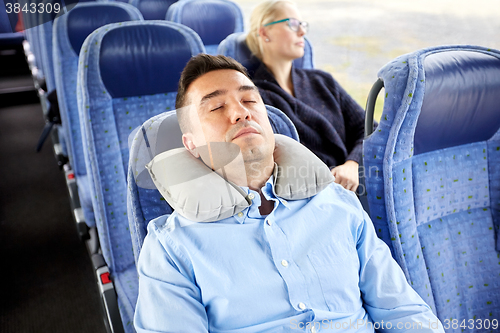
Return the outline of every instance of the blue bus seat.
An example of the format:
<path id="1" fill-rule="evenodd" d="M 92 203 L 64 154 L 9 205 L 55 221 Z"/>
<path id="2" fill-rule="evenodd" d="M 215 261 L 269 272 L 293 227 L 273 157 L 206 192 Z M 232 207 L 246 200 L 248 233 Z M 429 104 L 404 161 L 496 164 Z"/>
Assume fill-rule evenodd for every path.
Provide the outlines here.
<path id="1" fill-rule="evenodd" d="M 95 221 L 91 198 L 90 187 L 84 157 L 77 100 L 77 81 L 78 59 L 81 46 L 88 35 L 96 29 L 104 25 L 111 23 L 134 20 L 142 20 L 142 16 L 136 8 L 128 4 L 113 2 L 90 2 L 79 4 L 67 13 L 59 17 L 54 21 L 53 32 L 53 49 L 55 81 L 64 137 L 67 141 L 67 150 L 70 163 L 75 175 L 81 207 L 83 211 L 85 222 L 89 227 L 95 227 Z"/>
<path id="2" fill-rule="evenodd" d="M 39 33 L 39 19 L 38 15 L 33 14 L 28 11 L 21 11 L 25 32 L 26 38 L 30 46 L 29 49 L 33 57 L 28 58 L 30 67 L 35 81 L 35 85 L 38 85 L 44 89 L 45 84 L 44 79 L 45 75 L 42 61 L 40 39 L 38 35 Z M 38 1 L 34 0 L 19 0 L 22 9 L 26 5 L 28 9 L 32 3 L 38 5 Z M 35 87 L 38 89 L 39 87 Z"/>
<path id="3" fill-rule="evenodd" d="M 221 42 L 216 53 L 231 57 L 241 63 L 247 70 L 251 76 L 255 73 L 261 62 L 259 59 L 252 54 L 246 43 L 246 39 L 247 33 L 239 32 L 230 35 Z M 311 69 L 314 68 L 312 45 L 310 43 L 308 39 L 305 39 L 304 56 L 293 61 L 293 65 L 297 68 Z"/>
<path id="4" fill-rule="evenodd" d="M 142 14 L 145 20 L 164 20 L 167 12 L 170 6 L 178 0 L 130 0 L 129 3 L 138 8 Z"/>
<path id="5" fill-rule="evenodd" d="M 54 92 L 56 88 L 54 73 L 54 69 L 52 52 L 53 44 L 52 40 L 53 34 L 53 22 L 57 14 L 53 11 L 49 12 L 43 11 L 37 15 L 39 15 L 39 20 L 41 23 L 37 29 L 40 47 L 40 62 L 42 63 L 44 70 L 44 77 L 47 90 L 47 109 L 51 108 L 50 98 L 48 95 Z M 67 158 L 68 155 L 67 150 L 66 139 L 64 135 L 64 131 L 62 130 L 61 126 L 56 124 L 54 127 L 59 144 L 63 155 Z M 43 0 L 44 8 L 48 4 L 54 5 L 56 3 L 60 5 L 61 11 L 63 8 L 61 0 Z"/>
<path id="6" fill-rule="evenodd" d="M 181 71 L 192 56 L 205 51 L 200 38 L 191 29 L 173 22 L 161 21 L 137 21 L 108 25 L 97 30 L 88 37 L 81 49 L 78 72 L 78 104 L 83 137 L 85 161 L 89 174 L 92 201 L 96 219 L 96 223 L 103 256 L 109 268 L 116 289 L 121 317 L 127 333 L 133 331 L 132 321 L 137 295 L 138 282 L 127 215 L 127 176 L 129 156 L 128 138 L 132 130 L 151 117 L 165 111 L 175 109 L 175 101 L 177 86 Z"/>
<path id="7" fill-rule="evenodd" d="M 0 0 L 0 48 L 10 47 L 17 45 L 21 45 L 24 39 L 24 34 L 20 32 L 16 32 L 15 28 L 18 21 L 18 15 L 12 11 L 11 13 L 7 13 L 7 7 L 4 6 L 8 3 L 12 5 L 17 2 L 14 0 Z"/>
<path id="8" fill-rule="evenodd" d="M 228 0 L 180 0 L 171 6 L 167 12 L 166 19 L 167 20 L 183 24 L 189 27 L 198 33 L 204 44 L 207 54 L 216 55 L 218 46 L 228 35 L 235 33 L 244 31 L 243 15 L 240 7 L 235 3 Z"/>
<path id="9" fill-rule="evenodd" d="M 500 110 L 498 99 L 500 92 L 500 52 L 482 47 L 466 46 L 442 46 L 422 50 L 396 58 L 381 69 L 378 75 L 386 87 L 382 118 L 376 131 L 364 140 L 364 161 L 367 175 L 366 180 L 371 216 L 378 234 L 388 245 L 411 285 L 428 304 L 441 320 L 491 320 L 500 316 L 500 244 L 499 239 L 500 211 Z M 446 332 L 461 332 L 459 327 Z"/>
<path id="10" fill-rule="evenodd" d="M 147 224 L 153 219 L 159 216 L 172 213 L 172 209 L 164 199 L 154 185 L 144 165 L 138 165 L 139 161 L 144 161 L 170 149 L 182 147 L 182 134 L 178 124 L 175 111 L 169 111 L 148 119 L 129 139 L 130 153 L 128 171 L 128 188 L 127 197 L 128 215 L 135 258 L 137 263 L 144 239 L 147 233 Z M 270 122 L 274 133 L 285 135 L 299 141 L 298 133 L 290 119 L 281 111 L 274 107 L 266 105 Z M 167 140 L 163 136 L 161 141 L 152 142 L 159 130 L 168 133 Z M 153 148 L 152 157 L 140 157 L 141 153 L 148 152 L 146 145 Z M 138 181 L 139 177 L 148 177 Z"/>

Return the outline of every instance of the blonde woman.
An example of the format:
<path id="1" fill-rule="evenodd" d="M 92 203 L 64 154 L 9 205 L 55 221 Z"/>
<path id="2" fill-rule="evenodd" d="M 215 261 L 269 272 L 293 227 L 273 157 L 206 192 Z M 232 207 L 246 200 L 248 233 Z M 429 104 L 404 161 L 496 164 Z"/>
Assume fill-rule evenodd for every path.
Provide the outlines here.
<path id="1" fill-rule="evenodd" d="M 297 128 L 302 143 L 311 150 L 329 166 L 338 183 L 348 190 L 355 191 L 359 185 L 358 166 L 361 159 L 364 130 L 364 111 L 328 73 L 318 70 L 297 69 L 292 66 L 293 60 L 304 56 L 304 37 L 308 30 L 309 24 L 303 21 L 299 11 L 293 2 L 284 0 L 268 0 L 259 4 L 252 13 L 250 22 L 251 26 L 246 41 L 252 53 L 263 62 L 252 77 L 259 90 L 265 103 L 277 107 L 287 114 Z"/>

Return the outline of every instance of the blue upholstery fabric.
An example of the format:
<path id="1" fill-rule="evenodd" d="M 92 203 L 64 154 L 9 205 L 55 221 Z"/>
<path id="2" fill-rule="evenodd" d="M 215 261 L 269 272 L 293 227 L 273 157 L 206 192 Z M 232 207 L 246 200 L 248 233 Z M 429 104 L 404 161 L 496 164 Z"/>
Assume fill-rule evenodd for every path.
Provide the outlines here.
<path id="1" fill-rule="evenodd" d="M 53 21 L 49 21 L 39 26 L 38 30 L 40 41 L 41 39 L 41 60 L 45 69 L 46 69 L 45 78 L 47 87 L 47 91 L 50 92 L 56 88 L 54 73 L 53 59 L 52 54 L 52 49 L 53 45 L 52 40 L 52 35 Z"/>
<path id="2" fill-rule="evenodd" d="M 38 37 L 40 41 L 40 51 L 41 61 L 43 65 L 45 77 L 47 88 L 47 92 L 50 92 L 56 88 L 55 84 L 53 60 L 52 50 L 53 46 L 53 21 L 57 14 L 53 11 L 49 13 L 45 11 L 38 14 L 38 20 L 40 23 L 38 30 Z M 46 7 L 48 3 L 52 5 L 56 3 L 61 4 L 61 0 L 44 0 L 43 3 Z M 61 8 L 62 11 L 62 5 Z"/>
<path id="3" fill-rule="evenodd" d="M 144 239 L 147 233 L 147 226 L 150 221 L 159 216 L 172 213 L 172 209 L 161 195 L 157 189 L 145 189 L 137 186 L 134 173 L 132 166 L 134 162 L 139 159 L 140 150 L 138 144 L 143 136 L 143 132 L 139 130 L 134 137 L 130 150 L 128 174 L 128 189 L 127 196 L 128 214 L 134 252 L 136 262 L 137 262 Z M 290 119 L 281 111 L 274 107 L 267 105 L 268 115 L 274 133 L 282 134 L 299 141 L 298 133 Z M 149 133 L 156 132 L 161 128 L 165 130 L 161 125 L 167 123 L 166 119 L 171 118 L 168 121 L 169 126 L 175 126 L 176 129 L 169 127 L 169 130 L 180 135 L 181 131 L 178 127 L 176 113 L 171 111 L 158 115 L 147 120 L 141 127 L 141 129 L 147 128 Z M 154 152 L 154 156 L 164 151 L 175 148 L 182 147 L 182 142 L 179 137 L 178 142 L 174 142 L 159 146 L 157 142 Z"/>
<path id="4" fill-rule="evenodd" d="M 3 6 L 7 3 L 15 3 L 15 0 L 0 0 L 0 46 L 15 45 L 23 44 L 22 43 L 24 39 L 24 34 L 20 32 L 15 32 L 15 27 L 18 21 L 18 16 L 13 12 L 7 15 L 7 9 Z"/>
<path id="5" fill-rule="evenodd" d="M 225 38 L 219 45 L 217 52 L 220 54 L 231 57 L 241 63 L 248 71 L 250 75 L 253 75 L 261 63 L 259 59 L 252 54 L 246 43 L 246 33 L 234 33 Z M 312 47 L 308 39 L 305 39 L 304 56 L 293 61 L 293 66 L 297 68 L 310 69 L 314 68 Z"/>
<path id="6" fill-rule="evenodd" d="M 216 55 L 218 46 L 222 40 L 232 33 L 243 32 L 244 28 L 242 11 L 238 5 L 228 0 L 181 0 L 170 6 L 166 16 L 167 20 L 183 24 L 194 30 L 201 38 L 208 54 Z"/>
<path id="7" fill-rule="evenodd" d="M 172 4 L 176 2 L 176 0 L 130 0 L 129 3 L 138 8 L 142 14 L 145 20 L 161 20 L 165 19 L 165 16 L 169 8 Z"/>
<path id="8" fill-rule="evenodd" d="M 97 28 L 106 24 L 126 20 L 142 20 L 141 15 L 136 8 L 130 5 L 121 3 L 90 2 L 79 4 L 68 13 L 57 18 L 54 22 L 53 33 L 53 44 L 54 70 L 63 134 L 67 141 L 68 157 L 77 179 L 87 174 L 84 157 L 77 101 L 77 80 L 78 58 L 79 51 L 85 37 Z M 86 224 L 90 227 L 96 226 L 93 217 L 90 197 L 80 197 L 82 205 L 87 202 L 87 206 L 83 206 Z M 90 195 L 90 189 L 79 189 L 79 193 L 83 195 Z M 80 181 L 78 185 L 89 182 Z"/>
<path id="9" fill-rule="evenodd" d="M 50 14 L 45 11 L 39 14 L 39 21 L 42 22 L 38 27 L 37 31 L 40 42 L 40 54 L 41 58 L 40 60 L 43 65 L 46 85 L 47 89 L 47 93 L 51 93 L 56 87 L 54 74 L 53 45 L 53 21 L 56 15 L 53 10 Z M 59 125 L 55 125 L 56 127 L 63 154 L 66 156 L 68 155 L 67 148 L 67 141 L 64 129 Z M 86 207 L 82 205 L 83 209 L 87 211 L 86 216 L 93 216 L 90 205 Z M 50 3 L 50 4 L 61 3 L 61 0 L 47 0 L 43 2 L 45 6 Z M 47 98 L 47 108 L 50 108 L 50 102 Z M 91 201 L 89 197 L 87 201 Z"/>
<path id="10" fill-rule="evenodd" d="M 16 45 L 21 44 L 24 39 L 24 35 L 21 33 L 15 32 L 15 27 L 17 23 L 18 19 L 17 15 L 13 12 L 7 15 L 7 10 L 4 3 L 10 3 L 12 4 L 16 2 L 12 0 L 0 0 L 0 46 L 12 45 Z"/>
<path id="11" fill-rule="evenodd" d="M 176 23 L 161 21 L 138 21 L 112 24 L 98 29 L 87 38 L 81 49 L 78 71 L 78 106 L 84 146 L 85 162 L 89 175 L 91 195 L 102 252 L 116 284 L 121 316 L 127 333 L 133 331 L 132 319 L 137 295 L 137 278 L 127 215 L 127 187 L 126 176 L 129 158 L 128 145 L 128 138 L 131 132 L 148 118 L 168 110 L 174 109 L 176 93 L 171 91 L 157 92 L 155 84 L 161 80 L 170 80 L 177 83 L 182 69 L 192 56 L 204 51 L 201 41 L 193 31 Z M 119 76 L 117 80 L 105 79 L 100 75 L 108 70 L 101 61 L 103 58 L 108 65 L 108 57 L 114 58 L 116 63 L 110 65 L 114 68 L 120 61 L 122 71 L 133 73 L 134 69 L 144 70 L 141 83 L 143 95 L 118 97 L 123 95 L 120 89 L 130 92 L 129 87 L 123 86 Z M 172 36 L 173 32 L 182 34 L 190 47 L 190 54 L 177 53 L 175 48 L 162 48 L 163 56 L 158 55 L 158 40 L 165 43 L 164 36 Z M 172 73 L 179 73 L 166 78 L 158 68 L 171 66 L 176 63 L 178 68 L 171 68 Z M 127 40 L 127 49 L 111 47 L 122 40 Z M 143 66 L 144 59 L 155 59 L 154 63 Z M 152 94 L 147 94 L 146 86 Z"/>
<path id="12" fill-rule="evenodd" d="M 467 46 L 446 46 L 426 49 L 397 58 L 382 68 L 379 73 L 385 87 L 384 110 L 378 128 L 364 143 L 364 161 L 370 213 L 378 234 L 389 246 L 411 285 L 431 307 L 441 320 L 493 319 L 500 317 L 500 274 L 499 255 L 500 168 L 497 163 L 500 158 L 500 135 L 499 106 L 492 102 L 493 96 L 500 94 L 500 52 L 486 48 Z M 460 327 L 447 332 L 462 332 Z"/>
<path id="13" fill-rule="evenodd" d="M 7 13 L 7 8 L 6 4 L 10 4 L 12 7 L 16 2 L 17 1 L 9 0 L 0 0 L 0 33 L 13 33 L 18 20 L 18 18 L 17 14 L 12 11 L 10 12 L 12 13 Z"/>
<path id="14" fill-rule="evenodd" d="M 192 53 L 192 47 L 185 36 L 186 32 L 173 29 L 166 30 L 162 27 L 146 26 L 134 26 L 112 31 L 105 37 L 111 41 L 103 44 L 100 55 L 100 69 L 103 82 L 108 92 L 113 98 L 156 94 L 166 92 L 176 91 L 178 83 L 176 80 L 169 80 L 165 78 L 180 77 L 181 72 Z M 130 33 L 131 29 L 138 40 L 150 38 L 151 42 L 148 46 L 148 52 L 139 52 L 131 59 L 125 50 L 131 47 L 129 40 Z M 165 54 L 175 54 L 168 66 L 163 65 Z M 122 70 L 127 67 L 127 71 Z"/>
<path id="15" fill-rule="evenodd" d="M 87 225 L 91 226 L 95 226 L 95 217 L 92 203 L 90 185 L 89 174 L 83 174 L 76 177 L 78 191 L 81 207 L 83 210 Z"/>
<path id="16" fill-rule="evenodd" d="M 498 94 L 500 82 L 500 63 L 493 57 L 489 57 L 477 52 L 451 51 L 432 54 L 425 58 L 425 71 L 426 81 L 425 96 L 415 133 L 415 154 L 420 154 L 425 152 L 472 142 L 484 141 L 492 137 L 500 126 L 500 114 L 498 104 Z"/>
<path id="17" fill-rule="evenodd" d="M 125 332 L 134 332 L 133 320 L 135 308 L 137 302 L 138 292 L 138 274 L 135 265 L 131 265 L 126 269 L 118 274 L 114 274 L 114 282 L 117 295 L 119 309 Z"/>
<path id="18" fill-rule="evenodd" d="M 41 79 L 45 77 L 44 65 L 42 61 L 41 41 L 39 37 L 39 26 L 41 22 L 39 16 L 24 12 L 22 12 L 25 31 L 27 34 L 28 40 L 30 44 L 30 49 L 33 54 L 35 58 L 35 63 L 38 70 L 37 77 Z M 19 2 L 23 7 L 25 2 L 28 7 L 33 3 L 38 5 L 38 1 L 34 0 L 19 0 Z"/>

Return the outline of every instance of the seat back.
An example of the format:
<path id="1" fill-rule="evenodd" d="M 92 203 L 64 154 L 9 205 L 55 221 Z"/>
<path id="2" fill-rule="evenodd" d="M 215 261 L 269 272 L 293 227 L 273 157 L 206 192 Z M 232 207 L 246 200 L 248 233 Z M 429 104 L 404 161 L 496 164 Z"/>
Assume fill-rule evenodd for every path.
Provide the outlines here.
<path id="1" fill-rule="evenodd" d="M 173 149 L 183 147 L 182 138 L 182 133 L 179 127 L 175 111 L 169 111 L 156 116 L 149 119 L 131 135 L 129 139 L 130 153 L 128 171 L 128 188 L 127 197 L 128 215 L 135 258 L 137 263 L 144 239 L 147 233 L 147 226 L 150 221 L 159 216 L 172 213 L 172 209 L 159 192 L 150 178 L 145 166 L 153 157 L 163 152 Z M 281 111 L 274 107 L 266 105 L 270 122 L 274 133 L 285 135 L 299 141 L 298 133 L 290 119 Z M 156 140 L 158 132 L 167 133 Z"/>
<path id="2" fill-rule="evenodd" d="M 53 24 L 56 17 L 61 15 L 52 10 L 53 11 L 41 11 L 38 15 L 38 21 L 40 24 L 37 30 L 37 35 L 40 41 L 40 60 L 44 69 L 45 80 L 47 87 L 47 93 L 53 91 L 56 87 L 54 74 L 53 55 L 52 56 L 53 48 Z M 64 13 L 63 2 L 60 0 L 44 0 L 38 3 L 43 3 L 43 7 L 52 6 L 52 7 L 56 4 L 60 5 L 60 13 Z M 84 2 L 80 0 L 79 2 Z"/>
<path id="3" fill-rule="evenodd" d="M 379 75 L 385 86 L 385 102 L 382 118 L 376 131 L 364 140 L 364 160 L 367 176 L 366 181 L 372 220 L 379 235 L 389 246 L 411 285 L 430 306 L 440 319 L 456 319 L 460 322 L 471 319 L 491 320 L 500 316 L 500 267 L 499 263 L 500 189 L 500 110 L 498 102 L 500 91 L 500 52 L 479 47 L 465 46 L 447 46 L 432 48 L 401 56 L 382 68 Z"/>
<path id="4" fill-rule="evenodd" d="M 17 2 L 14 0 L 0 0 L 0 48 L 9 45 L 17 45 L 21 44 L 24 38 L 23 34 L 15 31 L 15 28 L 18 21 L 18 16 L 12 9 L 11 13 L 7 13 L 8 10 L 6 6 L 9 3 L 8 8 L 14 8 L 13 5 Z"/>
<path id="5" fill-rule="evenodd" d="M 128 169 L 129 153 L 127 144 L 130 133 L 150 117 L 174 108 L 178 81 L 185 65 L 192 56 L 204 51 L 201 40 L 191 29 L 172 22 L 160 21 L 137 21 L 109 25 L 97 30 L 85 42 L 80 53 L 78 84 L 79 97 L 78 102 L 84 141 L 86 166 L 90 174 L 92 197 L 98 232 L 104 258 L 112 273 L 122 271 L 134 263 L 130 234 L 128 225 L 126 200 L 127 192 L 126 176 Z"/>
<path id="6" fill-rule="evenodd" d="M 111 23 L 135 20 L 142 20 L 142 16 L 136 8 L 128 4 L 113 2 L 80 3 L 66 14 L 55 19 L 53 28 L 54 38 L 53 52 L 55 81 L 58 95 L 58 101 L 64 134 L 68 142 L 68 156 L 77 178 L 87 173 L 85 165 L 77 100 L 77 81 L 78 59 L 81 47 L 88 35 L 98 28 Z"/>
<path id="7" fill-rule="evenodd" d="M 39 34 L 39 17 L 29 11 L 21 11 L 23 20 L 23 24 L 25 29 L 25 35 L 30 45 L 30 50 L 34 57 L 34 63 L 37 68 L 36 79 L 43 79 L 45 74 L 42 61 L 40 41 L 38 34 Z M 30 9 L 32 4 L 38 5 L 38 2 L 35 0 L 20 0 L 18 1 L 22 8 L 25 6 Z"/>
<path id="8" fill-rule="evenodd" d="M 164 20 L 167 12 L 170 6 L 178 0 L 130 0 L 129 3 L 138 8 L 142 14 L 145 20 Z"/>
<path id="9" fill-rule="evenodd" d="M 251 76 L 253 75 L 261 63 L 259 59 L 252 54 L 246 43 L 246 39 L 247 33 L 240 32 L 231 34 L 220 43 L 216 53 L 231 57 L 241 63 L 247 70 Z M 314 68 L 312 47 L 308 39 L 305 39 L 304 56 L 293 61 L 293 66 L 297 68 L 310 69 Z"/>
<path id="10" fill-rule="evenodd" d="M 0 33 L 11 33 L 15 32 L 15 27 L 17 23 L 18 19 L 18 15 L 14 12 L 13 7 L 16 2 L 15 0 L 0 0 Z M 7 12 L 10 10 L 10 13 Z"/>
<path id="11" fill-rule="evenodd" d="M 167 20 L 183 24 L 193 29 L 201 38 L 205 46 L 206 52 L 209 54 L 216 55 L 218 46 L 222 40 L 232 33 L 241 32 L 244 30 L 243 15 L 240 7 L 235 3 L 228 0 L 180 0 L 171 6 L 168 11 L 166 17 Z"/>

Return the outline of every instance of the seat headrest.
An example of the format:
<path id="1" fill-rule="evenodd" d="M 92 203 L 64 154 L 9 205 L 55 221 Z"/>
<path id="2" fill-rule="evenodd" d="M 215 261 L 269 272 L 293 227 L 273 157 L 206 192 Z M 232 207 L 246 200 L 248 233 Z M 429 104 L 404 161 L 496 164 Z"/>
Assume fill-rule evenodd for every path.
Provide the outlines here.
<path id="1" fill-rule="evenodd" d="M 184 148 L 177 148 L 158 155 L 146 166 L 157 188 L 168 203 L 182 216 L 194 222 L 214 222 L 232 216 L 250 206 L 251 202 L 246 193 L 239 187 L 227 181 L 196 158 Z M 323 162 L 304 146 L 296 141 L 283 135 L 275 134 L 276 146 L 274 154 L 276 166 L 274 172 L 275 192 L 277 196 L 287 200 L 295 200 L 307 198 L 313 196 L 321 191 L 335 180 L 328 168 Z M 235 144 L 236 149 L 230 157 L 235 158 L 239 152 L 239 148 Z M 226 164 L 232 161 L 225 161 Z"/>
<path id="2" fill-rule="evenodd" d="M 247 33 L 236 33 L 230 35 L 221 43 L 219 47 L 222 48 L 224 47 L 231 48 L 234 53 L 231 56 L 245 67 L 251 76 L 256 71 L 259 66 L 261 62 L 258 58 L 254 56 L 248 47 L 246 41 Z M 226 43 L 226 45 L 223 44 Z"/>
<path id="3" fill-rule="evenodd" d="M 203 47 L 199 38 L 194 37 L 195 33 L 191 29 L 172 22 L 148 21 L 160 23 L 156 24 L 148 24 L 128 25 L 111 30 L 103 38 L 100 50 L 100 70 L 103 83 L 110 95 L 114 98 L 157 94 L 177 91 L 177 87 L 181 72 L 192 55 L 202 51 Z M 196 43 L 198 47 L 191 47 Z"/>
<path id="4" fill-rule="evenodd" d="M 88 35 L 98 28 L 108 24 L 132 20 L 141 18 L 139 17 L 132 12 L 122 7 L 122 4 L 86 3 L 72 9 L 67 15 L 67 30 L 70 43 L 76 55 L 80 53 L 81 46 Z"/>
<path id="5" fill-rule="evenodd" d="M 424 59 L 425 82 L 425 91 L 421 109 L 415 131 L 415 155 L 431 151 L 490 139 L 500 129 L 500 108 L 499 104 L 500 88 L 500 59 L 491 55 L 480 52 L 468 51 L 449 51 L 432 53 Z"/>
<path id="6" fill-rule="evenodd" d="M 137 7 L 142 14 L 145 20 L 164 20 L 169 7 L 177 0 L 138 0 L 137 3 Z"/>
<path id="7" fill-rule="evenodd" d="M 251 76 L 253 76 L 255 72 L 261 64 L 260 60 L 252 54 L 246 42 L 247 33 L 239 32 L 230 35 L 221 42 L 218 48 L 217 53 L 232 57 L 243 65 Z M 305 39 L 304 56 L 293 61 L 293 66 L 297 68 L 306 69 L 310 69 L 314 68 L 312 47 L 308 39 Z"/>
<path id="8" fill-rule="evenodd" d="M 208 0 L 206 1 L 193 1 L 185 3 L 180 13 L 177 21 L 191 28 L 198 33 L 205 45 L 211 45 L 218 44 L 229 35 L 240 30 L 235 28 L 237 20 L 242 20 L 241 13 L 236 10 L 234 4 L 219 0 Z"/>

